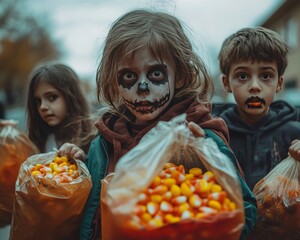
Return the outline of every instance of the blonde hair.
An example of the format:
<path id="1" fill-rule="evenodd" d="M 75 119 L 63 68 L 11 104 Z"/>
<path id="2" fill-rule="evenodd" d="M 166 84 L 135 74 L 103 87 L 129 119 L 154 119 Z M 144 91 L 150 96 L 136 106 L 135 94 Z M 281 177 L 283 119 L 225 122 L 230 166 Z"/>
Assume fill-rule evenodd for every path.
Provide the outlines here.
<path id="1" fill-rule="evenodd" d="M 175 91 L 175 98 L 189 95 L 195 95 L 199 101 L 206 101 L 210 100 L 213 92 L 213 84 L 202 60 L 193 50 L 192 45 L 186 34 L 182 25 L 177 18 L 167 13 L 141 9 L 131 11 L 125 14 L 115 21 L 111 27 L 107 36 L 102 54 L 102 58 L 98 67 L 96 76 L 98 101 L 102 99 L 108 104 L 116 110 L 122 108 L 122 103 L 117 84 L 117 66 L 123 57 L 132 54 L 137 50 L 147 46 L 160 63 L 164 59 L 174 61 L 177 71 L 176 81 L 180 81 L 180 88 Z"/>

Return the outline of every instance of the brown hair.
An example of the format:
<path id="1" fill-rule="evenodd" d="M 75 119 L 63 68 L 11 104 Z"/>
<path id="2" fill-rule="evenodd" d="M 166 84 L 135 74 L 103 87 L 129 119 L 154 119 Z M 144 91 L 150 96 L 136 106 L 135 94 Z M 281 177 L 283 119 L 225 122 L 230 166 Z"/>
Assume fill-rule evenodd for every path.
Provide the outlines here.
<path id="1" fill-rule="evenodd" d="M 222 73 L 228 76 L 229 74 L 231 65 L 239 62 L 246 61 L 265 61 L 269 62 L 274 61 L 277 63 L 279 76 L 283 75 L 288 63 L 287 60 L 288 47 L 286 43 L 283 39 L 278 33 L 266 28 L 262 27 L 258 27 L 254 28 L 244 28 L 238 31 L 227 38 L 223 43 L 220 51 L 219 56 L 220 69 Z"/>
<path id="2" fill-rule="evenodd" d="M 180 81 L 180 89 L 176 89 L 174 98 L 189 95 L 195 95 L 199 101 L 206 101 L 211 98 L 213 91 L 213 84 L 201 59 L 193 50 L 192 45 L 186 34 L 182 25 L 177 18 L 167 13 L 140 9 L 131 11 L 125 14 L 115 21 L 110 29 L 104 45 L 101 61 L 98 67 L 96 76 L 98 100 L 102 99 L 116 110 L 120 109 L 122 105 L 117 83 L 117 66 L 123 57 L 133 53 L 140 48 L 144 47 L 148 47 L 155 57 L 161 62 L 165 59 L 175 62 L 177 72 L 176 81 Z"/>
<path id="3" fill-rule="evenodd" d="M 86 152 L 90 141 L 94 135 L 92 131 L 92 121 L 89 115 L 89 106 L 83 92 L 80 87 L 80 80 L 74 71 L 69 67 L 65 65 L 57 63 L 50 63 L 48 64 L 43 64 L 36 67 L 31 73 L 29 77 L 27 89 L 27 126 L 29 138 L 34 142 L 42 153 L 45 149 L 45 145 L 48 134 L 54 132 L 57 138 L 63 142 L 70 142 L 75 144 L 85 150 Z M 68 107 L 68 113 L 62 124 L 60 124 L 59 129 L 47 125 L 42 119 L 38 111 L 38 106 L 34 96 L 34 92 L 37 85 L 40 81 L 44 81 L 50 84 L 57 89 L 64 95 L 67 107 Z"/>

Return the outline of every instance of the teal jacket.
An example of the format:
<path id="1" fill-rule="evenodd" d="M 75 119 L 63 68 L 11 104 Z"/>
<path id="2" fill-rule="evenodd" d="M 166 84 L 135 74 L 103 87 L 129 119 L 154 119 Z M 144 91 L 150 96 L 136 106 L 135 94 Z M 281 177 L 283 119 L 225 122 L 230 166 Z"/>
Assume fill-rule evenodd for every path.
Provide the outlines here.
<path id="1" fill-rule="evenodd" d="M 80 240 L 86 240 L 90 239 L 93 234 L 94 229 L 93 225 L 93 221 L 95 213 L 100 203 L 100 198 L 101 186 L 100 181 L 106 176 L 109 162 L 107 141 L 99 134 L 92 142 L 88 154 L 86 163 L 92 177 L 93 186 L 91 190 L 90 194 L 85 207 L 81 226 L 80 231 Z M 242 240 L 246 239 L 246 237 L 253 229 L 257 219 L 257 209 L 256 200 L 253 194 L 239 173 L 236 158 L 232 152 L 219 136 L 209 130 L 205 129 L 206 137 L 212 138 L 217 144 L 221 152 L 228 156 L 232 161 L 236 167 L 238 176 L 240 180 L 240 183 L 242 188 L 245 212 L 245 224 L 240 239 Z"/>

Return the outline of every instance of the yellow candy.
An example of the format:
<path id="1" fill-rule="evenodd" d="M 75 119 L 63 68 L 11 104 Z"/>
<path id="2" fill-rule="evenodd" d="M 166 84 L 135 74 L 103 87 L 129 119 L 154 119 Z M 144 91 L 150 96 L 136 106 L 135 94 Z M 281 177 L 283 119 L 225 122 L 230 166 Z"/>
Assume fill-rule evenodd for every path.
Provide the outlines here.
<path id="1" fill-rule="evenodd" d="M 214 192 L 221 192 L 222 191 L 222 187 L 221 186 L 217 184 L 213 184 L 212 187 L 211 191 Z"/>
<path id="2" fill-rule="evenodd" d="M 189 197 L 193 194 L 193 190 L 192 189 L 188 184 L 184 182 L 184 183 L 181 184 L 181 194 L 183 194 L 185 196 Z"/>
<path id="3" fill-rule="evenodd" d="M 163 183 L 163 184 L 169 188 L 173 185 L 177 183 L 176 182 L 175 179 L 172 178 L 168 178 L 164 180 Z"/>
<path id="4" fill-rule="evenodd" d="M 42 173 L 40 171 L 36 170 L 34 170 L 31 174 L 35 177 L 43 177 Z"/>
<path id="5" fill-rule="evenodd" d="M 163 221 L 159 219 L 152 219 L 148 222 L 149 224 L 149 225 L 156 228 L 159 227 L 163 226 Z"/>
<path id="6" fill-rule="evenodd" d="M 161 180 L 162 179 L 158 176 L 156 176 L 152 182 L 152 187 L 158 186 L 160 184 Z"/>
<path id="7" fill-rule="evenodd" d="M 222 206 L 221 206 L 220 202 L 219 202 L 215 200 L 211 200 L 208 202 L 208 206 L 219 211 L 220 211 Z"/>
<path id="8" fill-rule="evenodd" d="M 189 173 L 193 174 L 194 176 L 198 176 L 202 175 L 202 170 L 199 168 L 191 168 L 189 171 Z"/>
<path id="9" fill-rule="evenodd" d="M 236 207 L 235 203 L 228 198 L 225 190 L 223 190 L 221 186 L 215 182 L 215 175 L 210 171 L 203 173 L 200 168 L 191 168 L 186 174 L 183 165 L 177 166 L 172 163 L 167 163 L 164 167 L 153 180 L 148 188 L 142 193 L 139 196 L 137 205 L 134 211 L 132 227 L 133 226 L 141 227 L 142 226 L 149 229 L 156 228 L 169 224 L 175 223 L 185 219 L 200 219 L 215 215 L 222 211 L 225 212 L 234 210 Z M 69 166 L 68 174 L 72 173 L 70 165 Z"/>
<path id="10" fill-rule="evenodd" d="M 208 171 L 203 174 L 203 179 L 207 181 L 208 182 L 214 180 L 214 174 L 210 171 Z"/>
<path id="11" fill-rule="evenodd" d="M 201 206 L 202 202 L 201 198 L 196 194 L 193 194 L 189 199 L 189 203 L 192 207 L 196 208 Z"/>
<path id="12" fill-rule="evenodd" d="M 151 220 L 152 218 L 150 214 L 149 213 L 145 213 L 143 214 L 142 215 L 142 220 L 147 221 L 147 222 Z"/>
<path id="13" fill-rule="evenodd" d="M 177 185 L 172 185 L 171 188 L 171 190 L 170 190 L 173 197 L 176 197 L 180 195 L 181 194 L 181 190 L 179 186 Z"/>
<path id="14" fill-rule="evenodd" d="M 66 156 L 62 156 L 61 159 L 62 162 L 68 162 L 68 160 Z"/>
<path id="15" fill-rule="evenodd" d="M 153 195 L 150 196 L 151 201 L 158 203 L 160 203 L 162 200 L 162 196 L 157 194 Z"/>

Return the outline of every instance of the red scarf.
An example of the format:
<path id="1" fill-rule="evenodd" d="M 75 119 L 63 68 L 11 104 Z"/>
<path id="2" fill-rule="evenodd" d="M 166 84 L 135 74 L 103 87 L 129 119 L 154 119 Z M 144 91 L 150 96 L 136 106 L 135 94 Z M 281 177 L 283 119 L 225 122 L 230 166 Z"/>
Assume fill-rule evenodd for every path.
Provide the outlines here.
<path id="1" fill-rule="evenodd" d="M 139 143 L 140 139 L 160 121 L 168 121 L 181 114 L 186 113 L 188 122 L 194 122 L 204 129 L 209 129 L 213 131 L 222 138 L 224 142 L 228 145 L 228 129 L 223 119 L 219 118 L 212 118 L 210 113 L 211 109 L 211 104 L 201 104 L 196 101 L 194 97 L 190 97 L 183 100 L 172 103 L 166 112 L 150 124 L 144 125 L 138 125 L 130 122 L 123 117 L 111 116 L 99 119 L 96 125 L 99 131 L 108 142 L 112 143 L 113 149 L 112 155 L 110 156 L 111 162 L 110 170 L 113 171 L 116 163 L 122 156 Z"/>

